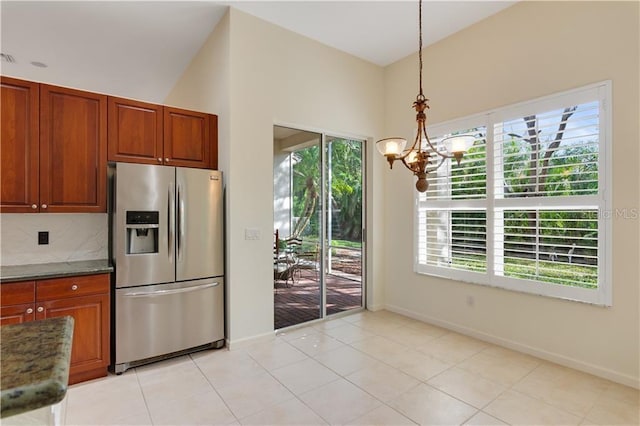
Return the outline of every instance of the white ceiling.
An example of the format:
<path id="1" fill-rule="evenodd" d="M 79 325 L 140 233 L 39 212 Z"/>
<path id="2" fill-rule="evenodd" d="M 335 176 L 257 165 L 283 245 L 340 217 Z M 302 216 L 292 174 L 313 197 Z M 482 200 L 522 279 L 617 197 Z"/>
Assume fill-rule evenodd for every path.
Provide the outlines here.
<path id="1" fill-rule="evenodd" d="M 417 51 L 417 1 L 409 1 L 165 1 L 94 2 L 90 1 L 2 1 L 0 5 L 1 27 L 0 40 L 1 52 L 14 56 L 16 63 L 1 62 L 1 74 L 161 103 L 218 22 L 230 6 L 376 64 L 385 66 Z M 424 46 L 438 41 L 515 3 L 515 1 L 426 1 L 423 5 Z M 47 68 L 32 66 L 33 61 L 48 64 Z"/>

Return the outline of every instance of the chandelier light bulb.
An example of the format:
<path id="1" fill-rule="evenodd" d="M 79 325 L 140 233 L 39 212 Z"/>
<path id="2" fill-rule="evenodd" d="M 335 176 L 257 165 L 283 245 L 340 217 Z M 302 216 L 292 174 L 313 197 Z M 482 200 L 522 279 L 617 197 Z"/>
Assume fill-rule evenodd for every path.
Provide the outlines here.
<path id="1" fill-rule="evenodd" d="M 383 139 L 377 142 L 376 146 L 378 150 L 382 155 L 395 157 L 399 155 L 405 148 L 407 141 L 402 138 L 393 137 L 395 138 L 389 138 Z"/>
<path id="2" fill-rule="evenodd" d="M 407 156 L 405 161 L 410 164 L 412 164 L 416 162 L 417 160 L 417 152 L 412 150 Z"/>
<path id="3" fill-rule="evenodd" d="M 470 149 L 476 139 L 471 135 L 457 135 L 445 139 L 444 142 L 447 148 L 450 153 L 464 153 Z"/>
<path id="4" fill-rule="evenodd" d="M 387 155 L 392 154 L 396 155 L 399 154 L 400 150 L 399 147 L 399 143 L 395 141 L 391 141 L 387 144 L 386 149 L 386 153 Z"/>

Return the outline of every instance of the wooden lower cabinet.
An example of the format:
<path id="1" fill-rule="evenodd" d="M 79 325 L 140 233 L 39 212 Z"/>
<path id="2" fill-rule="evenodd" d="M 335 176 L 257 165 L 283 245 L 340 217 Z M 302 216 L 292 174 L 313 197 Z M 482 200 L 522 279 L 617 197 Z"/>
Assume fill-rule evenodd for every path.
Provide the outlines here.
<path id="1" fill-rule="evenodd" d="M 2 283 L 2 306 L 0 306 L 0 321 L 2 325 L 62 316 L 72 316 L 74 320 L 74 328 L 69 379 L 69 384 L 106 376 L 110 358 L 110 309 L 109 274 L 103 274 L 61 278 L 23 283 Z M 9 295 L 20 294 L 22 299 L 27 288 L 26 284 L 35 285 L 35 298 L 29 303 L 19 304 L 12 303 L 16 298 Z"/>
<path id="2" fill-rule="evenodd" d="M 33 321 L 35 318 L 35 311 L 33 302 L 28 304 L 10 305 L 2 306 L 0 309 L 0 326 L 5 325 L 12 324 L 16 324 L 23 323 L 29 321 Z"/>
<path id="3" fill-rule="evenodd" d="M 16 324 L 35 320 L 35 281 L 26 281 L 24 282 L 1 284 L 0 293 L 0 325 Z"/>
<path id="4" fill-rule="evenodd" d="M 71 356 L 71 363 L 69 379 L 69 384 L 104 376 L 106 375 L 109 362 L 109 295 L 106 294 L 38 302 L 36 318 L 41 319 L 65 316 L 72 316 L 74 320 L 74 333 Z"/>

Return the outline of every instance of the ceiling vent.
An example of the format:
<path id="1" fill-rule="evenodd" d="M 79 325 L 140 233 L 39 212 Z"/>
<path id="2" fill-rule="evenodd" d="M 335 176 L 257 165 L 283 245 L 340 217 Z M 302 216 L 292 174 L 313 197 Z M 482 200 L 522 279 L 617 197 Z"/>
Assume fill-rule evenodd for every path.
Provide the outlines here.
<path id="1" fill-rule="evenodd" d="M 2 61 L 2 62 L 15 63 L 17 63 L 16 62 L 15 58 L 11 55 L 10 54 L 0 53 L 0 57 Z"/>

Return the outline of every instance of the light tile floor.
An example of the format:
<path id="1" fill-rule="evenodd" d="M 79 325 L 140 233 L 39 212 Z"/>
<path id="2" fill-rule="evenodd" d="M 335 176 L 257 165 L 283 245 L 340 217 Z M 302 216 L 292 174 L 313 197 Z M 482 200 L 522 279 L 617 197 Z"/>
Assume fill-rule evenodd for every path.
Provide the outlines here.
<path id="1" fill-rule="evenodd" d="M 386 311 L 364 312 L 281 333 L 272 341 L 229 351 L 225 349 L 197 353 L 130 370 L 123 374 L 73 386 L 69 389 L 66 401 L 66 425 L 147 425 L 219 424 L 224 425 L 314 425 L 318 424 L 387 425 L 437 424 L 442 425 L 534 424 L 539 425 L 636 425 L 640 423 L 638 390 L 477 340 Z"/>

